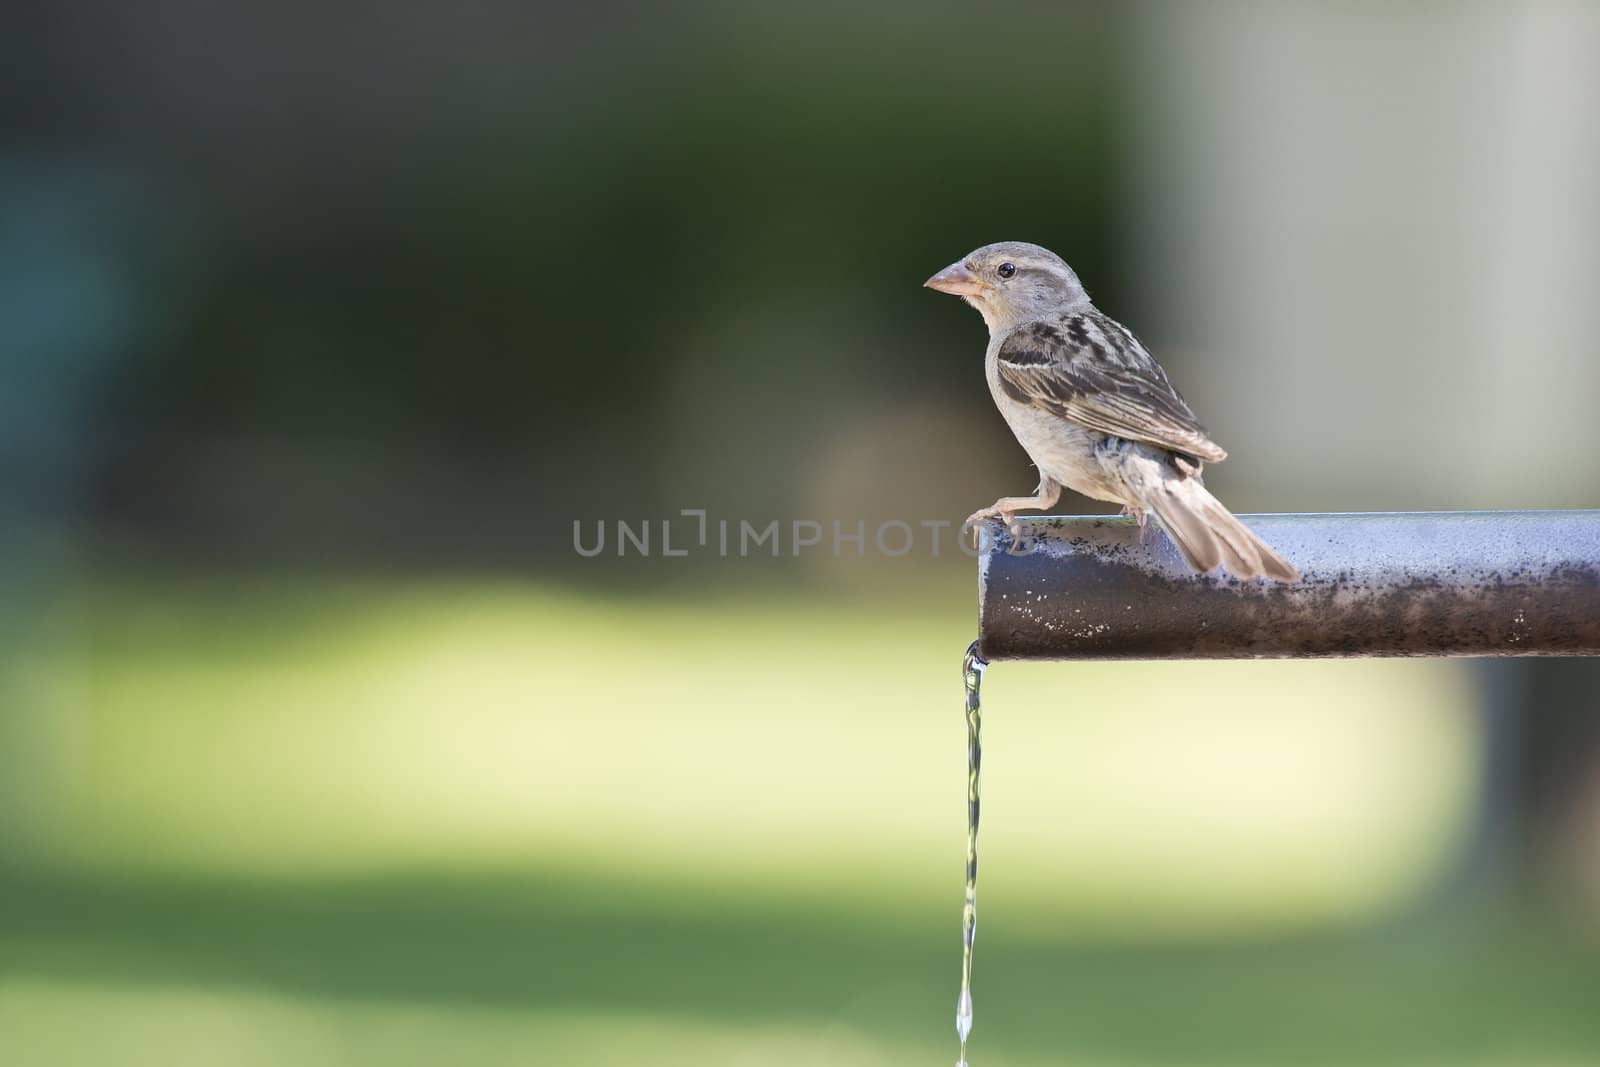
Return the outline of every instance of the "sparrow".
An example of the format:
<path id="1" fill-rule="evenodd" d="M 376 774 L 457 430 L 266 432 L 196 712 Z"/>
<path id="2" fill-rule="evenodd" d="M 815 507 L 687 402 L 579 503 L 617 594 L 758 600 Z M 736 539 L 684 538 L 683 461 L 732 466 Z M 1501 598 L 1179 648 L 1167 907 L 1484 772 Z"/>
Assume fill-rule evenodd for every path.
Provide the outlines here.
<path id="1" fill-rule="evenodd" d="M 1034 496 L 1002 498 L 968 517 L 969 525 L 998 517 L 1010 527 L 1015 510 L 1052 508 L 1064 486 L 1091 498 L 1118 504 L 1139 523 L 1142 538 L 1147 516 L 1152 513 L 1190 565 L 1203 574 L 1222 564 L 1240 580 L 1263 576 L 1286 582 L 1298 581 L 1299 572 L 1233 516 L 1203 485 L 1203 464 L 1222 462 L 1228 454 L 1212 440 L 1156 360 L 1130 330 L 1096 308 L 1074 271 L 1058 256 L 1039 245 L 1007 241 L 980 248 L 931 277 L 924 286 L 961 298 L 980 312 L 991 335 L 986 353 L 986 376 L 993 399 L 1013 433 L 1041 473 Z"/>

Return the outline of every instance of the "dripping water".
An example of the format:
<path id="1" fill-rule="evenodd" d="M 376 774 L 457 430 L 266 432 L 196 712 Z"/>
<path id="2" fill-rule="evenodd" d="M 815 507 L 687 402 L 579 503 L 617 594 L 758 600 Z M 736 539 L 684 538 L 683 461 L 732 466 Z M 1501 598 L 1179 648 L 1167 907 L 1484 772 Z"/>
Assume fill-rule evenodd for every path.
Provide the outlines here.
<path id="1" fill-rule="evenodd" d="M 956 1013 L 956 1027 L 960 1043 L 960 1053 L 956 1067 L 967 1067 L 966 1048 L 972 1025 L 971 968 L 976 919 L 977 850 L 980 804 L 981 735 L 981 680 L 987 663 L 979 653 L 978 641 L 974 641 L 966 651 L 962 665 L 968 745 L 967 850 L 965 893 L 962 917 L 963 941 L 961 984 Z"/>

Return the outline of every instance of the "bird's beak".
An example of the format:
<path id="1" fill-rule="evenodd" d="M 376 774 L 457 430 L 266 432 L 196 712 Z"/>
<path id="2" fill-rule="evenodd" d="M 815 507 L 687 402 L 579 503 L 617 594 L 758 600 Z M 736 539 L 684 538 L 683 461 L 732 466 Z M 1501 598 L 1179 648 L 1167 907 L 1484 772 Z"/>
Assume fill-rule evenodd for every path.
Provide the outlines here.
<path id="1" fill-rule="evenodd" d="M 949 294 L 961 296 L 977 296 L 989 288 L 959 260 L 931 277 L 924 283 L 925 287 Z"/>

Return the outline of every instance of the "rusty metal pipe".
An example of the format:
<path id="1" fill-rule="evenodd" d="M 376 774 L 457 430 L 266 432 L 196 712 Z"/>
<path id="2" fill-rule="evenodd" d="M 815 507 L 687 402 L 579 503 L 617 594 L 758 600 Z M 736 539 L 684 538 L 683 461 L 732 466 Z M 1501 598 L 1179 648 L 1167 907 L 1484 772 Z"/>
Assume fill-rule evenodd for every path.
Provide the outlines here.
<path id="1" fill-rule="evenodd" d="M 1303 572 L 1303 581 L 1289 586 L 1260 579 L 1242 583 L 1220 572 L 1196 576 L 1153 522 L 1142 545 L 1132 520 L 1106 517 L 1021 518 L 1017 538 L 993 523 L 979 560 L 980 652 L 985 659 L 1158 659 L 1461 656 L 1600 655 L 1600 511 L 1501 512 L 1244 515 L 1239 517 Z"/>

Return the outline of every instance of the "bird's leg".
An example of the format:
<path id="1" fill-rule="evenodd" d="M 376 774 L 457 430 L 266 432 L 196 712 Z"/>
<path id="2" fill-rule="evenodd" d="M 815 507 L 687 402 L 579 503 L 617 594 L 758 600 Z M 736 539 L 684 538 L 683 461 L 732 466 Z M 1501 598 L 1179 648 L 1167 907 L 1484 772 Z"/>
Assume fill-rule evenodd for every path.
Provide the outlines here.
<path id="1" fill-rule="evenodd" d="M 1139 532 L 1139 544 L 1144 545 L 1148 516 L 1148 509 L 1131 505 L 1124 505 L 1121 514 L 1125 516 L 1130 516 L 1134 518 L 1137 524 Z"/>
<path id="2" fill-rule="evenodd" d="M 1013 513 L 1018 509 L 1045 510 L 1053 506 L 1060 497 L 1061 486 L 1047 475 L 1042 477 L 1033 497 L 1007 497 L 999 499 L 992 506 L 977 510 L 964 521 L 963 526 L 973 526 L 974 548 L 979 546 L 978 523 L 984 520 L 999 517 L 1014 536 L 1019 536 Z"/>

